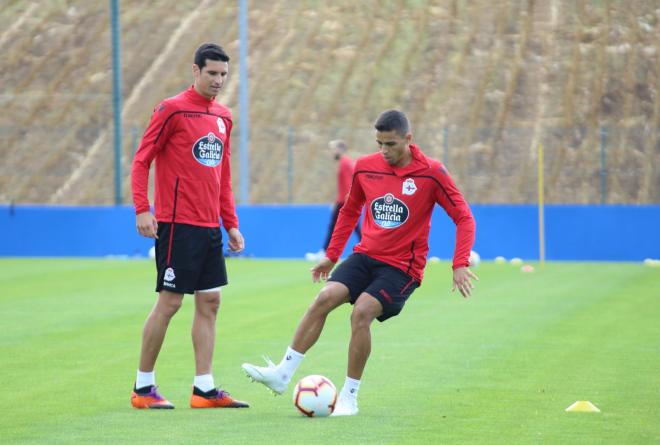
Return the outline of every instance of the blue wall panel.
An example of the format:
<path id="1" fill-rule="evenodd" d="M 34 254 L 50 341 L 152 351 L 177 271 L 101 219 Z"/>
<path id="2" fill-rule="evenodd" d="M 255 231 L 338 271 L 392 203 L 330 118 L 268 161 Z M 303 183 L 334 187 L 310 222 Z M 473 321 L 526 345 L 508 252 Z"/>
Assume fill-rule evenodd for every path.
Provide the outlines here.
<path id="1" fill-rule="evenodd" d="M 331 207 L 322 205 L 265 205 L 243 206 L 238 205 L 237 210 L 239 218 L 240 229 L 246 240 L 245 254 L 249 256 L 281 258 L 303 258 L 306 252 L 316 252 L 323 247 L 331 214 Z M 358 239 L 353 234 L 346 249 L 351 249 Z"/>
<path id="2" fill-rule="evenodd" d="M 2 241 L 0 245 L 0 256 L 71 256 L 146 255 L 153 242 L 136 234 L 134 211 L 128 207 L 75 207 L 53 206 L 20 206 L 12 207 L 2 206 L 0 210 L 0 230 L 2 234 Z"/>
<path id="3" fill-rule="evenodd" d="M 549 207 L 546 212 L 546 256 L 551 259 L 560 260 L 615 260 L 634 261 L 649 258 L 660 259 L 660 206 L 637 206 L 619 205 L 597 206 L 564 205 Z"/>
<path id="4" fill-rule="evenodd" d="M 145 256 L 154 241 L 136 235 L 133 207 L 88 207 L 22 206 L 0 206 L 0 256 Z M 660 206 L 607 205 L 603 206 L 573 205 L 552 205 L 546 207 L 546 257 L 550 260 L 588 260 L 637 261 L 647 258 L 660 258 Z M 246 239 L 245 255 L 266 258 L 303 258 L 306 252 L 315 252 L 322 247 L 330 215 L 330 207 L 325 205 L 256 205 L 238 207 L 241 229 Z M 537 209 L 534 205 L 472 205 L 477 224 L 477 235 L 475 249 L 485 260 L 499 255 L 509 258 L 516 256 L 525 259 L 538 259 L 538 232 Z M 439 207 L 433 216 L 429 255 L 450 259 L 454 247 L 455 225 Z M 344 254 L 349 252 L 356 240 L 353 235 Z"/>

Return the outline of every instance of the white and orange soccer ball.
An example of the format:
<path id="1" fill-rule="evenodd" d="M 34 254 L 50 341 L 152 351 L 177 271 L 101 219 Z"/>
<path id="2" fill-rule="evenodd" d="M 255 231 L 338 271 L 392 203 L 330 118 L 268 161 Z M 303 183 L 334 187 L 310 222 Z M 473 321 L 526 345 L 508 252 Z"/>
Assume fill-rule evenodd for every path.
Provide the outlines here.
<path id="1" fill-rule="evenodd" d="M 309 375 L 299 380 L 293 392 L 293 402 L 298 411 L 304 415 L 310 417 L 325 417 L 330 415 L 334 410 L 337 399 L 337 391 L 330 379 L 320 375 Z"/>

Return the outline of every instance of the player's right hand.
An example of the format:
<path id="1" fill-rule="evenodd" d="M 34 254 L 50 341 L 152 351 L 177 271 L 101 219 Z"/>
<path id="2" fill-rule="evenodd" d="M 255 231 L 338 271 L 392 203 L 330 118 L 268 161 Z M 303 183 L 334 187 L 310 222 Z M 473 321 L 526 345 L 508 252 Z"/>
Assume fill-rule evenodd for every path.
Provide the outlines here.
<path id="1" fill-rule="evenodd" d="M 457 288 L 464 298 L 468 298 L 471 294 L 471 290 L 475 288 L 475 287 L 471 280 L 479 281 L 479 278 L 467 267 L 459 267 L 453 271 L 453 275 L 452 292 L 454 292 Z"/>
<path id="2" fill-rule="evenodd" d="M 310 269 L 312 274 L 312 281 L 315 283 L 322 281 L 326 281 L 329 275 L 335 264 L 335 263 L 330 260 L 326 257 L 324 257 L 313 267 Z"/>
<path id="3" fill-rule="evenodd" d="M 136 225 L 138 233 L 143 236 L 151 238 L 156 239 L 158 238 L 157 233 L 158 228 L 158 224 L 155 218 L 151 212 L 147 211 L 136 215 Z"/>

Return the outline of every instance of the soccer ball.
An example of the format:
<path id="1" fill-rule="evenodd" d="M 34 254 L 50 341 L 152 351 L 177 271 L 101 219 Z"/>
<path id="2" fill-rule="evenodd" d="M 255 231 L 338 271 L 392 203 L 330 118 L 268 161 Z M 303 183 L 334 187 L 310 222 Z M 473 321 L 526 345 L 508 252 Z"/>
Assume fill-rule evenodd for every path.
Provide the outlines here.
<path id="1" fill-rule="evenodd" d="M 337 398 L 337 392 L 333 383 L 326 377 L 319 375 L 309 375 L 299 380 L 293 392 L 293 402 L 298 411 L 304 415 L 310 417 L 325 417 L 330 415 L 334 410 Z"/>
<path id="2" fill-rule="evenodd" d="M 470 253 L 469 258 L 469 263 L 470 267 L 477 267 L 480 263 L 480 256 L 477 252 L 472 250 Z"/>

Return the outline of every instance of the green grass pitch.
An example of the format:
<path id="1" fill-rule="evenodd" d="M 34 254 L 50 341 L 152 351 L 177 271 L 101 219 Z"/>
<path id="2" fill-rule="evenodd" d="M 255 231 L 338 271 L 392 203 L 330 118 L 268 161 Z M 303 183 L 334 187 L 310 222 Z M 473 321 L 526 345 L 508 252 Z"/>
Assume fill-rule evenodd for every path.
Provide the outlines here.
<path id="1" fill-rule="evenodd" d="M 244 376 L 239 364 L 246 361 L 259 363 L 264 353 L 279 361 L 302 314 L 320 287 L 311 283 L 308 262 L 228 259 L 230 285 L 224 289 L 219 319 L 214 372 L 217 383 L 253 406 L 246 410 L 191 410 L 188 406 L 194 369 L 190 336 L 192 300 L 189 296 L 172 322 L 155 371 L 162 392 L 177 406 L 173 411 L 139 411 L 131 409 L 128 397 L 134 381 L 143 322 L 154 301 L 154 265 L 147 260 L 1 259 L 0 264 L 0 443 L 105 444 L 335 444 L 439 444 L 644 444 L 660 442 L 660 269 L 637 264 L 607 263 L 550 263 L 525 275 L 517 267 L 484 262 L 475 270 L 481 280 L 470 300 L 451 293 L 448 262 L 429 264 L 423 286 L 415 292 L 400 317 L 372 326 L 373 348 L 360 391 L 358 417 L 307 419 L 296 413 L 291 401 L 292 384 L 284 396 L 274 397 Z M 331 314 L 318 344 L 309 351 L 296 377 L 322 373 L 341 387 L 345 375 L 350 309 L 347 305 Z M 601 409 L 602 413 L 568 413 L 563 410 L 577 400 L 589 400 Z"/>

